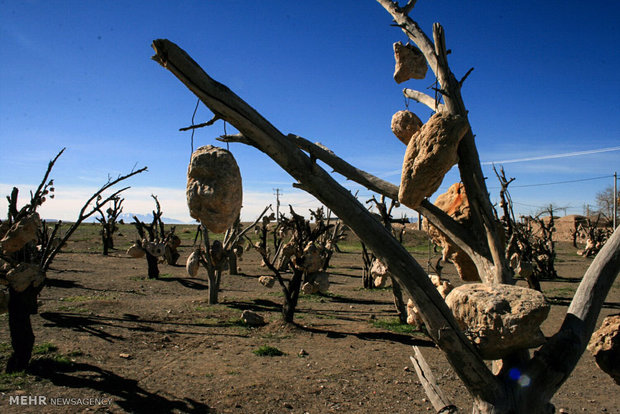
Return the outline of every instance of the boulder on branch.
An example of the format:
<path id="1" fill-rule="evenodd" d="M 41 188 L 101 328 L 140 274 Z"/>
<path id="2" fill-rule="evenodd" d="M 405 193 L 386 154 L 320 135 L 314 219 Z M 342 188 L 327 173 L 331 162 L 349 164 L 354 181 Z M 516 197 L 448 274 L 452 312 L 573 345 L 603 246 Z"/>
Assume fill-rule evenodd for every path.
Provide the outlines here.
<path id="1" fill-rule="evenodd" d="M 133 258 L 140 258 L 144 256 L 145 254 L 145 250 L 140 246 L 136 243 L 135 243 L 131 246 L 130 246 L 126 253 L 129 256 Z"/>
<path id="2" fill-rule="evenodd" d="M 26 263 L 20 263 L 8 272 L 6 277 L 11 288 L 18 292 L 22 292 L 28 288 L 31 284 L 35 287 L 39 287 L 45 278 L 45 274 L 41 272 L 38 265 Z"/>
<path id="3" fill-rule="evenodd" d="M 186 191 L 187 201 L 191 217 L 197 219 L 208 229 L 216 233 L 222 233 L 233 225 L 239 214 L 242 203 L 242 184 L 240 172 L 237 164 L 231 153 L 223 148 L 207 145 L 197 149 L 192 155 L 188 169 L 188 178 Z"/>
<path id="4" fill-rule="evenodd" d="M 409 143 L 413 135 L 420 130 L 423 124 L 417 115 L 407 110 L 401 110 L 394 114 L 391 121 L 391 130 L 398 139 L 406 145 Z"/>
<path id="5" fill-rule="evenodd" d="M 387 281 L 390 277 L 390 274 L 387 268 L 380 260 L 375 258 L 371 266 L 370 273 L 373 278 L 373 282 L 375 287 L 379 288 L 384 287 Z"/>
<path id="6" fill-rule="evenodd" d="M 4 254 L 10 254 L 18 251 L 24 247 L 27 243 L 37 239 L 37 231 L 41 225 L 41 221 L 38 213 L 35 212 L 25 217 L 13 224 L 3 236 L 0 242 L 1 247 Z"/>
<path id="7" fill-rule="evenodd" d="M 200 266 L 201 250 L 200 248 L 196 248 L 189 256 L 186 262 L 186 271 L 189 276 L 194 277 L 197 275 Z"/>
<path id="8" fill-rule="evenodd" d="M 446 298 L 446 303 L 453 313 L 460 326 L 478 350 L 483 359 L 491 360 L 500 359 L 516 351 L 540 346 L 545 342 L 545 338 L 540 328 L 541 323 L 545 320 L 549 313 L 550 307 L 543 294 L 535 290 L 517 286 L 501 284 L 491 285 L 476 283 L 458 286 Z"/>
<path id="9" fill-rule="evenodd" d="M 399 190 L 399 201 L 408 207 L 416 209 L 425 198 L 431 196 L 440 186 L 444 176 L 458 160 L 457 149 L 461 140 L 469 128 L 467 120 L 460 116 L 441 112 L 433 115 L 429 120 L 419 131 L 414 134 L 409 142 L 406 150 L 402 168 L 401 182 Z"/>
<path id="10" fill-rule="evenodd" d="M 442 247 L 443 260 L 452 262 L 455 266 L 460 278 L 465 281 L 481 281 L 476 267 L 474 263 L 470 258 L 461 248 L 454 244 L 442 233 L 436 228 L 425 221 L 425 229 L 433 242 Z M 470 207 L 464 187 L 462 183 L 454 183 L 445 193 L 438 196 L 434 204 L 460 223 L 467 227 L 470 219 Z"/>
<path id="11" fill-rule="evenodd" d="M 613 315 L 605 318 L 601 326 L 593 335 L 588 345 L 588 349 L 593 355 L 598 366 L 606 373 L 612 377 L 616 384 L 620 385 L 620 315 Z"/>
<path id="12" fill-rule="evenodd" d="M 394 80 L 399 84 L 411 79 L 424 79 L 428 68 L 426 59 L 421 51 L 416 47 L 408 43 L 404 45 L 400 41 L 393 44 L 395 64 Z"/>

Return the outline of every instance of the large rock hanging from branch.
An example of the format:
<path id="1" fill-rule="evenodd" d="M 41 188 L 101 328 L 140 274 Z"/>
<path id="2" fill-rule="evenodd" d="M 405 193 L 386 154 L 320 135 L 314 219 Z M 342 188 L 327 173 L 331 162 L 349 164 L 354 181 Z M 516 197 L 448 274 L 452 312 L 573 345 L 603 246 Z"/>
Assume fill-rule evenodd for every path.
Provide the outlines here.
<path id="1" fill-rule="evenodd" d="M 394 79 L 398 84 L 411 79 L 424 79 L 428 68 L 426 60 L 422 52 L 414 46 L 408 43 L 404 45 L 400 41 L 393 44 L 394 54 L 396 63 L 395 66 Z"/>
<path id="2" fill-rule="evenodd" d="M 594 357 L 598 366 L 606 373 L 611 376 L 618 385 L 620 385 L 620 315 L 613 315 L 605 318 L 601 326 L 593 335 L 588 345 L 588 349 Z"/>
<path id="3" fill-rule="evenodd" d="M 37 239 L 37 231 L 41 224 L 39 215 L 35 212 L 23 218 L 11 226 L 5 234 L 0 234 L 1 239 L 0 243 L 2 250 L 5 254 L 10 254 L 18 251 L 24 247 L 29 242 Z"/>
<path id="4" fill-rule="evenodd" d="M 434 243 L 442 247 L 443 260 L 452 262 L 454 265 L 461 279 L 465 281 L 480 281 L 478 271 L 474 263 L 466 253 L 461 248 L 454 244 L 442 233 L 438 229 L 431 225 L 426 220 L 425 229 L 429 236 Z M 438 196 L 434 204 L 464 226 L 468 228 L 470 219 L 470 207 L 463 183 L 454 183 L 445 193 Z"/>
<path id="5" fill-rule="evenodd" d="M 21 263 L 8 272 L 6 277 L 9 283 L 9 286 L 18 292 L 22 292 L 28 288 L 31 284 L 35 287 L 39 287 L 45 278 L 45 274 L 41 272 L 37 264 Z"/>
<path id="6" fill-rule="evenodd" d="M 429 120 L 418 132 L 413 135 L 407 147 L 402 168 L 401 182 L 399 192 L 399 202 L 415 210 L 425 198 L 431 195 L 439 188 L 444 176 L 458 160 L 457 149 L 459 144 L 469 127 L 467 120 L 460 116 L 444 113 L 436 113 Z"/>
<path id="7" fill-rule="evenodd" d="M 539 327 L 549 314 L 550 306 L 541 292 L 518 286 L 501 284 L 491 285 L 475 283 L 460 286 L 454 289 L 446 298 L 446 303 L 453 313 L 460 326 L 475 345 L 483 359 L 491 360 L 500 359 L 518 350 L 531 348 L 543 345 L 545 338 Z"/>
<path id="8" fill-rule="evenodd" d="M 418 132 L 423 124 L 417 115 L 407 110 L 401 110 L 394 114 L 391 121 L 391 130 L 400 141 L 407 145 L 414 133 Z"/>
<path id="9" fill-rule="evenodd" d="M 192 155 L 188 170 L 188 177 L 186 193 L 191 217 L 197 219 L 208 229 L 216 233 L 222 233 L 233 225 L 239 214 L 242 203 L 242 184 L 240 172 L 237 164 L 231 153 L 223 148 L 207 145 L 197 149 Z"/>

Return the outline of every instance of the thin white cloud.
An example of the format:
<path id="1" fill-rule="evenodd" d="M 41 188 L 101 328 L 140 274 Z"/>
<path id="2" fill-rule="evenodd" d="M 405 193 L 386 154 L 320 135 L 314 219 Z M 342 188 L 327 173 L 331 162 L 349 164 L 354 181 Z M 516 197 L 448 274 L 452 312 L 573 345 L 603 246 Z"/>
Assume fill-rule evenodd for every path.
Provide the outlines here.
<path id="1" fill-rule="evenodd" d="M 497 161 L 492 161 L 482 162 L 482 165 L 501 164 L 535 161 L 553 159 L 572 157 L 616 151 L 620 151 L 620 146 L 612 147 L 599 149 L 580 151 L 565 153 L 554 154 L 539 156 L 521 158 Z"/>

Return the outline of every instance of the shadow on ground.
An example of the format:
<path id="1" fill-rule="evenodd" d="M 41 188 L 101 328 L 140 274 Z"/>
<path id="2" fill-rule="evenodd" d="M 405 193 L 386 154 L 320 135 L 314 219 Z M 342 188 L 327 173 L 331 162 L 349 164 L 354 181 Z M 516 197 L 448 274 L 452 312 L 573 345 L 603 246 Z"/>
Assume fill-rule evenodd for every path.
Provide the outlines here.
<path id="1" fill-rule="evenodd" d="M 168 412 L 199 413 L 210 413 L 214 412 L 209 406 L 189 398 L 181 400 L 169 399 L 163 396 L 149 392 L 139 386 L 137 381 L 122 377 L 112 372 L 87 363 L 66 363 L 58 362 L 52 359 L 45 358 L 33 361 L 29 370 L 32 374 L 49 380 L 56 385 L 70 388 L 95 390 L 112 396 L 112 401 L 127 412 L 137 413 Z"/>

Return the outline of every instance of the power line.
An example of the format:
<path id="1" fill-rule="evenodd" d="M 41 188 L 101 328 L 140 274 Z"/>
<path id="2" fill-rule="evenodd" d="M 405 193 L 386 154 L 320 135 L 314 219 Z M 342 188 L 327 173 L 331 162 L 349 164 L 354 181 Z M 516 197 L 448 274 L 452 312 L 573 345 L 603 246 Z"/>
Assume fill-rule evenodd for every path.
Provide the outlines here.
<path id="1" fill-rule="evenodd" d="M 606 176 L 602 176 L 589 178 L 562 181 L 545 183 L 530 184 L 516 185 L 512 185 L 511 188 L 515 188 L 517 187 L 521 188 L 526 187 L 531 187 L 544 186 L 562 184 L 572 183 L 579 182 L 595 180 L 607 178 L 612 177 L 612 175 L 604 175 Z"/>

